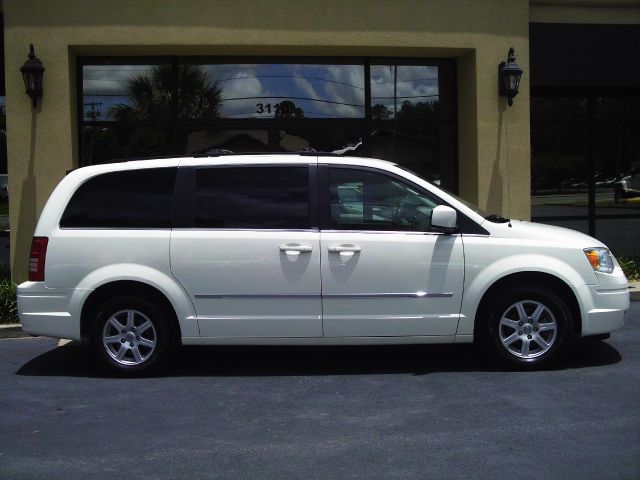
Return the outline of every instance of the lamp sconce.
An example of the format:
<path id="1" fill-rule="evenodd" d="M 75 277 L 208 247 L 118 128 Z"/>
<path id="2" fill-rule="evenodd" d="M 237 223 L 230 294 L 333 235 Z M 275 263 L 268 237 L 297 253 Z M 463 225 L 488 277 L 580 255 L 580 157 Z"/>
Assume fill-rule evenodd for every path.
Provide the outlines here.
<path id="1" fill-rule="evenodd" d="M 515 61 L 515 52 L 512 46 L 509 50 L 507 62 L 501 62 L 499 65 L 499 95 L 507 98 L 509 107 L 513 105 L 513 98 L 518 94 L 520 81 L 523 71 Z"/>
<path id="2" fill-rule="evenodd" d="M 30 44 L 30 51 L 28 55 L 28 59 L 20 69 L 22 74 L 26 90 L 26 94 L 30 96 L 33 104 L 33 108 L 36 108 L 38 98 L 42 97 L 43 93 L 42 85 L 43 83 L 43 74 L 45 69 L 41 61 L 35 56 L 33 44 Z"/>

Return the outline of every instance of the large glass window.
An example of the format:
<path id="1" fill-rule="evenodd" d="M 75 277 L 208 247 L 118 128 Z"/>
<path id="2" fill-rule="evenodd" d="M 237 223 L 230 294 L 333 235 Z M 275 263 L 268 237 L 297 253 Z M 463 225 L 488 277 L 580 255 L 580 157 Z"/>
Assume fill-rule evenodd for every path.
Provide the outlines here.
<path id="1" fill-rule="evenodd" d="M 108 58 L 81 58 L 80 140 L 83 165 L 159 155 L 265 152 L 323 152 L 388 159 L 452 190 L 457 191 L 455 88 L 455 64 L 451 60 L 324 58 L 321 63 L 315 58 L 238 58 L 233 62 L 230 57 L 112 57 Z"/>
<path id="2" fill-rule="evenodd" d="M 60 222 L 61 228 L 171 228 L 172 199 L 177 168 L 157 168 L 108 173 L 90 179 L 78 188 L 67 205 Z"/>
<path id="3" fill-rule="evenodd" d="M 532 219 L 536 221 L 574 228 L 596 237 L 605 243 L 618 255 L 640 257 L 640 249 L 640 179 L 640 98 L 628 96 L 598 96 L 599 91 L 587 92 L 581 96 L 561 96 L 565 91 L 556 96 L 534 94 L 531 99 L 532 183 Z"/>
<path id="4" fill-rule="evenodd" d="M 308 167 L 229 167 L 197 169 L 196 174 L 196 185 L 194 203 L 194 228 L 261 229 L 310 229 L 309 200 L 309 178 Z"/>

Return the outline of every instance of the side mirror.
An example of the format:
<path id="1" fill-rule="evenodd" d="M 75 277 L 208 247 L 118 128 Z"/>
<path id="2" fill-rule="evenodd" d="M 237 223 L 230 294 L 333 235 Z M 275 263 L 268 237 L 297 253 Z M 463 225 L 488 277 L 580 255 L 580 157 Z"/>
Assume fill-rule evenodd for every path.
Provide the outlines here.
<path id="1" fill-rule="evenodd" d="M 439 205 L 434 208 L 432 212 L 431 227 L 436 230 L 447 234 L 454 233 L 457 229 L 457 213 L 453 208 L 443 205 Z"/>

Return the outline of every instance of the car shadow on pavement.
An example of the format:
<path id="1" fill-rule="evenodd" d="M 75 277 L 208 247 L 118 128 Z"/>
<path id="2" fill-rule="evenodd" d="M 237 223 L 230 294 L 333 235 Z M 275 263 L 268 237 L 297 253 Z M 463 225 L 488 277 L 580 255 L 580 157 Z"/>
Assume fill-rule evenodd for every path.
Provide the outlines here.
<path id="1" fill-rule="evenodd" d="M 277 347 L 249 346 L 183 347 L 177 352 L 169 366 L 159 375 L 173 377 L 206 376 L 277 376 L 385 374 L 402 373 L 420 375 L 444 372 L 505 371 L 488 359 L 478 347 L 468 344 L 455 345 L 346 346 L 315 346 Z M 17 370 L 16 375 L 38 376 L 111 377 L 96 364 L 87 346 L 73 343 L 62 347 L 55 348 L 29 361 Z M 621 361 L 621 355 L 613 346 L 603 341 L 584 341 L 580 340 L 571 345 L 567 353 L 552 370 L 577 369 L 615 364 Z"/>

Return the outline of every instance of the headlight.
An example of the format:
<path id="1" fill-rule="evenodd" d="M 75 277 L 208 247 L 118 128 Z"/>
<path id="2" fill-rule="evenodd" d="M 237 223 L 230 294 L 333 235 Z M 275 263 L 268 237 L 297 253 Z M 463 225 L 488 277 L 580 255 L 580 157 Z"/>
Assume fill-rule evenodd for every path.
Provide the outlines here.
<path id="1" fill-rule="evenodd" d="M 614 261 L 610 251 L 606 248 L 595 247 L 593 248 L 585 248 L 584 251 L 587 258 L 594 270 L 595 271 L 606 273 L 612 273 L 614 269 Z"/>

